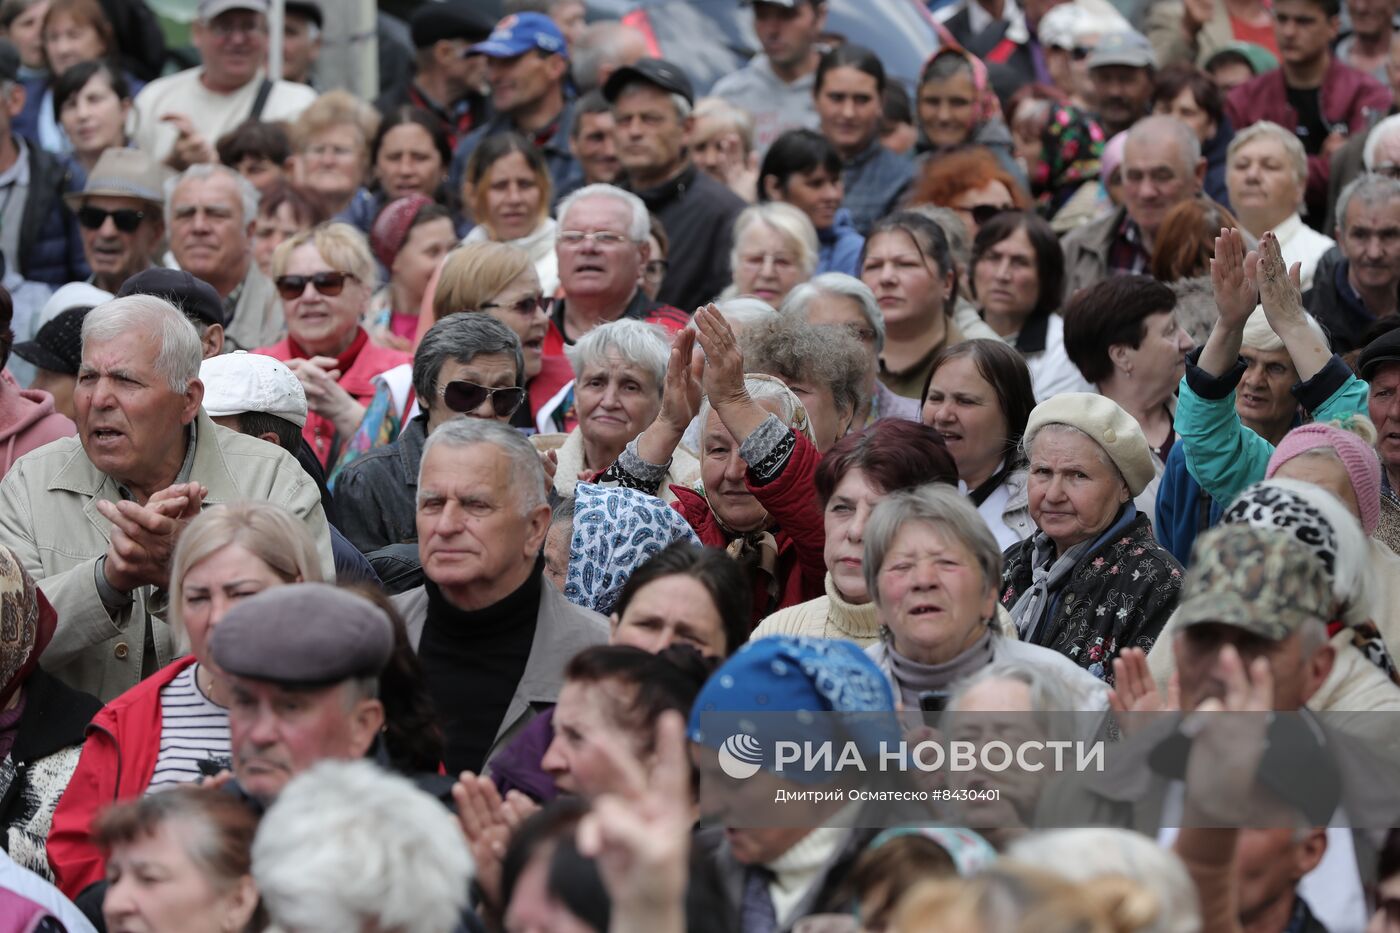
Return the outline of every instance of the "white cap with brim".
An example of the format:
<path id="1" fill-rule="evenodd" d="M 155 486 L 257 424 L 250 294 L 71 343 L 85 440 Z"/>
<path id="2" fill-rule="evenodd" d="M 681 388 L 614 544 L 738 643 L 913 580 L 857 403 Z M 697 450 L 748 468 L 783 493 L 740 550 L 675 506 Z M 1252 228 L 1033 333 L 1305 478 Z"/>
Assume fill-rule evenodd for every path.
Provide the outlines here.
<path id="1" fill-rule="evenodd" d="M 1151 449 L 1138 422 L 1111 399 L 1092 393 L 1061 393 L 1039 404 L 1031 411 L 1023 436 L 1033 439 L 1039 429 L 1051 424 L 1064 424 L 1078 429 L 1098 444 L 1123 476 L 1132 496 L 1137 497 L 1155 477 L 1155 467 Z"/>
<path id="2" fill-rule="evenodd" d="M 211 417 L 233 416 L 253 412 L 276 416 L 303 428 L 307 419 L 307 403 L 304 390 L 299 379 L 285 364 L 269 356 L 243 351 L 238 351 L 203 360 L 200 370 L 200 379 L 204 386 L 203 409 Z"/>

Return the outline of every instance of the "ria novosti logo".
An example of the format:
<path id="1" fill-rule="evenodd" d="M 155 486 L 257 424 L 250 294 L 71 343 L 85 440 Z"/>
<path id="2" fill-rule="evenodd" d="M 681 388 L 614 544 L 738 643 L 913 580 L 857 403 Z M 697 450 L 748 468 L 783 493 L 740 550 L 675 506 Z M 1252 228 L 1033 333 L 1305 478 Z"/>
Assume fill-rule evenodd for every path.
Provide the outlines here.
<path id="1" fill-rule="evenodd" d="M 753 736 L 745 733 L 736 733 L 727 738 L 718 752 L 718 762 L 721 769 L 728 777 L 738 780 L 750 778 L 760 770 L 763 758 L 761 745 Z"/>

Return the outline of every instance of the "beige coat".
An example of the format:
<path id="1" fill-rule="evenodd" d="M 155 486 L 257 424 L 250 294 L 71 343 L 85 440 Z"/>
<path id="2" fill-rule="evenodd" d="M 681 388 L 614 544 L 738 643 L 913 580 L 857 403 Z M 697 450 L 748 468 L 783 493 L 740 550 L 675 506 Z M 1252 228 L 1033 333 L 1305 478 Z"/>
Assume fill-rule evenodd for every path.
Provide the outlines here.
<path id="1" fill-rule="evenodd" d="M 1183 28 L 1184 4 L 1176 0 L 1159 0 L 1148 8 L 1144 31 L 1153 46 L 1160 68 L 1175 63 L 1193 63 L 1201 67 L 1217 51 L 1235 40 L 1229 14 L 1223 2 L 1215 2 L 1210 20 L 1203 24 L 1193 41 L 1187 37 Z"/>
<path id="2" fill-rule="evenodd" d="M 162 666 L 174 658 L 169 628 L 163 618 L 168 602 L 167 593 L 144 586 L 133 593 L 133 602 L 113 618 L 100 600 L 95 576 L 97 560 L 107 552 L 111 525 L 95 507 L 100 498 L 114 503 L 120 498 L 116 481 L 95 469 L 76 437 L 56 441 L 22 457 L 0 483 L 0 543 L 12 549 L 58 613 L 58 628 L 42 659 L 44 668 L 75 689 L 91 693 L 106 703 L 136 684 L 143 676 L 142 663 L 148 637 L 153 643 L 157 663 Z M 291 455 L 272 444 L 215 425 L 201 409 L 197 422 L 196 447 L 190 478 L 208 487 L 205 507 L 241 500 L 275 503 L 303 519 L 316 540 L 326 578 L 335 580 L 329 532 L 316 485 Z"/>
<path id="3" fill-rule="evenodd" d="M 249 350 L 272 345 L 280 341 L 286 333 L 282 303 L 271 280 L 262 274 L 255 263 L 250 263 L 232 318 L 225 329 L 225 353 L 240 349 Z"/>

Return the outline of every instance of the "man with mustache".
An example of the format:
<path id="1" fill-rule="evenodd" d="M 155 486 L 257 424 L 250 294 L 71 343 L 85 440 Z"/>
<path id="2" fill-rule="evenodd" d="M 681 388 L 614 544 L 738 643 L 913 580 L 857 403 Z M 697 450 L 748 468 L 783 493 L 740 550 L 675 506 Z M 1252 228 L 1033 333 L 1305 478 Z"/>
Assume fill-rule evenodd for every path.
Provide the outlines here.
<path id="1" fill-rule="evenodd" d="M 1098 118 L 1107 138 L 1128 129 L 1151 111 L 1154 76 L 1157 66 L 1156 57 L 1148 40 L 1135 30 L 1104 35 L 1090 54 L 1088 61 L 1089 74 L 1093 86 Z"/>
<path id="2" fill-rule="evenodd" d="M 1381 175 L 1363 174 L 1344 188 L 1338 199 L 1336 237 L 1337 244 L 1321 257 L 1315 270 L 1313 287 L 1305 297 L 1306 307 L 1329 333 L 1334 351 L 1344 354 L 1364 345 L 1367 332 L 1378 319 L 1395 314 L 1400 307 L 1400 181 Z"/>

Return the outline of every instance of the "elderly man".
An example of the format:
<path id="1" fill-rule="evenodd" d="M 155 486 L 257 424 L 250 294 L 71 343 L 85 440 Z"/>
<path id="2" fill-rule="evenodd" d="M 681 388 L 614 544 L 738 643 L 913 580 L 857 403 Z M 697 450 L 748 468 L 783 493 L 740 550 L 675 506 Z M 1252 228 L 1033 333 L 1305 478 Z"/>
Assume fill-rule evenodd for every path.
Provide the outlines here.
<path id="1" fill-rule="evenodd" d="M 1063 239 L 1068 296 L 1112 273 L 1146 274 L 1154 246 L 1157 230 L 1171 208 L 1200 194 L 1207 167 L 1197 137 L 1185 124 L 1166 116 L 1147 117 L 1134 126 L 1127 137 L 1122 171 L 1124 205 L 1102 219 L 1077 228 Z"/>
<path id="2" fill-rule="evenodd" d="M 154 296 L 163 299 L 182 312 L 199 334 L 205 360 L 223 354 L 225 342 L 225 309 L 222 301 L 213 287 L 186 271 L 161 267 L 149 269 L 134 275 L 123 283 L 116 294 L 118 298 L 141 294 Z"/>
<path id="3" fill-rule="evenodd" d="M 1391 35 L 1386 62 L 1386 83 L 1390 91 L 1391 99 L 1387 117 L 1381 120 L 1367 132 L 1355 134 L 1331 157 L 1327 201 L 1328 212 L 1322 228 L 1327 233 L 1335 228 L 1337 219 L 1336 206 L 1340 191 L 1359 175 L 1368 171 L 1400 177 L 1400 119 L 1393 119 L 1400 111 L 1400 29 Z M 1372 160 L 1367 162 L 1366 155 L 1368 151 L 1372 153 Z"/>
<path id="4" fill-rule="evenodd" d="M 379 679 L 394 650 L 394 626 L 386 612 L 363 597 L 324 583 L 299 583 L 270 589 L 241 601 L 227 612 L 209 639 L 214 662 L 228 678 L 230 746 L 237 788 L 264 808 L 272 802 L 293 777 L 320 761 L 363 759 L 375 749 L 387 717 L 379 693 Z"/>
<path id="5" fill-rule="evenodd" d="M 568 189 L 578 168 L 569 146 L 569 131 L 573 118 L 572 104 L 566 93 L 569 63 L 564 36 L 554 22 L 542 13 L 526 12 L 503 17 L 487 40 L 469 48 L 469 54 L 485 56 L 496 117 L 467 135 L 455 149 L 450 178 L 454 191 L 459 189 L 470 155 L 485 137 L 507 131 L 516 132 L 534 141 L 544 155 L 555 191 Z"/>
<path id="6" fill-rule="evenodd" d="M 202 410 L 201 347 L 192 325 L 168 302 L 149 296 L 130 296 L 93 309 L 83 321 L 83 356 L 74 397 L 79 436 L 55 442 L 20 459 L 0 483 L 0 542 L 12 549 L 58 611 L 60 624 L 46 653 L 47 669 L 72 686 L 108 701 L 174 658 L 175 647 L 164 619 L 172 553 L 184 524 L 204 506 L 245 499 L 276 503 L 304 520 L 318 543 L 327 575 L 334 573 L 329 536 L 316 487 L 291 456 L 215 425 Z"/>
<path id="7" fill-rule="evenodd" d="M 482 92 L 484 81 L 484 62 L 482 56 L 467 54 L 471 44 L 483 41 L 492 32 L 493 20 L 470 0 L 452 0 L 448 2 L 423 4 L 417 7 L 410 18 L 411 35 L 415 50 L 416 70 L 412 81 L 391 86 L 376 102 L 376 106 L 387 118 L 402 106 L 412 106 L 429 113 L 446 134 L 453 149 L 483 119 L 489 106 L 487 98 Z"/>
<path id="8" fill-rule="evenodd" d="M 1393 330 L 1371 342 L 1362 352 L 1358 360 L 1358 370 L 1361 378 L 1369 384 L 1368 413 L 1378 432 L 1377 450 L 1383 466 L 1382 525 L 1400 521 L 1400 459 L 1400 330 Z"/>
<path id="9" fill-rule="evenodd" d="M 751 4 L 755 31 L 763 51 L 751 59 L 744 67 L 721 78 L 709 92 L 752 114 L 755 125 L 755 147 L 762 154 L 784 130 L 801 127 L 815 130 L 819 124 L 814 104 L 815 72 L 823 49 L 821 39 L 827 13 L 825 0 L 758 0 Z"/>
<path id="10" fill-rule="evenodd" d="M 582 649 L 608 641 L 608 624 L 602 616 L 571 604 L 544 578 L 542 548 L 550 520 L 545 473 L 535 448 L 516 430 L 488 419 L 453 419 L 430 435 L 423 449 L 417 493 L 417 527 L 421 560 L 427 579 L 423 586 L 393 598 L 407 622 L 409 637 L 420 658 L 435 707 L 442 713 L 448 772 L 477 771 L 543 706 L 557 702 L 565 663 Z"/>
<path id="11" fill-rule="evenodd" d="M 660 218 L 670 240 L 669 267 L 657 300 L 689 311 L 713 299 L 731 280 L 729 261 L 734 221 L 746 204 L 724 185 L 697 169 L 688 151 L 693 125 L 694 94 L 689 79 L 677 65 L 660 59 L 644 59 L 613 74 L 604 87 L 604 96 L 612 103 L 618 151 L 630 190 L 637 193 L 650 211 Z"/>
<path id="12" fill-rule="evenodd" d="M 1154 77 L 1157 66 L 1156 56 L 1147 38 L 1134 30 L 1105 34 L 1095 46 L 1088 59 L 1089 76 L 1093 87 L 1098 119 L 1108 137 L 1128 129 L 1151 111 Z"/>
<path id="13" fill-rule="evenodd" d="M 443 423 L 459 416 L 492 419 L 507 424 L 526 396 L 521 385 L 524 364 L 520 343 L 514 332 L 488 314 L 453 314 L 437 322 L 425 335 L 414 354 L 412 376 L 418 411 L 392 444 L 372 450 L 349 464 L 336 480 L 341 526 L 355 546 L 365 553 L 393 544 L 417 542 L 416 497 L 420 463 L 426 438 Z"/>
<path id="14" fill-rule="evenodd" d="M 194 164 L 218 162 L 213 143 L 246 120 L 293 122 L 317 96 L 310 87 L 292 82 L 268 80 L 263 69 L 268 47 L 267 0 L 200 0 L 190 37 L 204 64 L 152 81 L 139 92 L 134 105 L 137 147 L 178 171 Z"/>
<path id="15" fill-rule="evenodd" d="M 248 349 L 274 344 L 283 337 L 285 328 L 282 307 L 271 281 L 258 270 L 253 256 L 251 234 L 257 213 L 258 193 L 251 183 L 236 171 L 223 165 L 196 165 L 166 184 L 166 219 L 172 253 L 180 268 L 211 284 L 222 300 L 225 312 L 224 335 L 227 349 Z"/>
<path id="16" fill-rule="evenodd" d="M 1363 175 L 1344 188 L 1338 200 L 1337 245 L 1322 256 L 1316 267 L 1312 289 L 1305 297 L 1306 308 L 1326 328 L 1335 351 L 1343 354 L 1363 345 L 1367 332 L 1376 321 L 1400 311 L 1400 181 L 1379 175 Z"/>
<path id="17" fill-rule="evenodd" d="M 139 149 L 111 148 L 104 151 L 88 176 L 82 191 L 67 194 L 64 199 L 76 215 L 85 257 L 92 271 L 91 283 L 114 294 L 128 278 L 157 264 L 158 252 L 165 233 L 163 184 L 164 178 L 159 166 Z"/>

